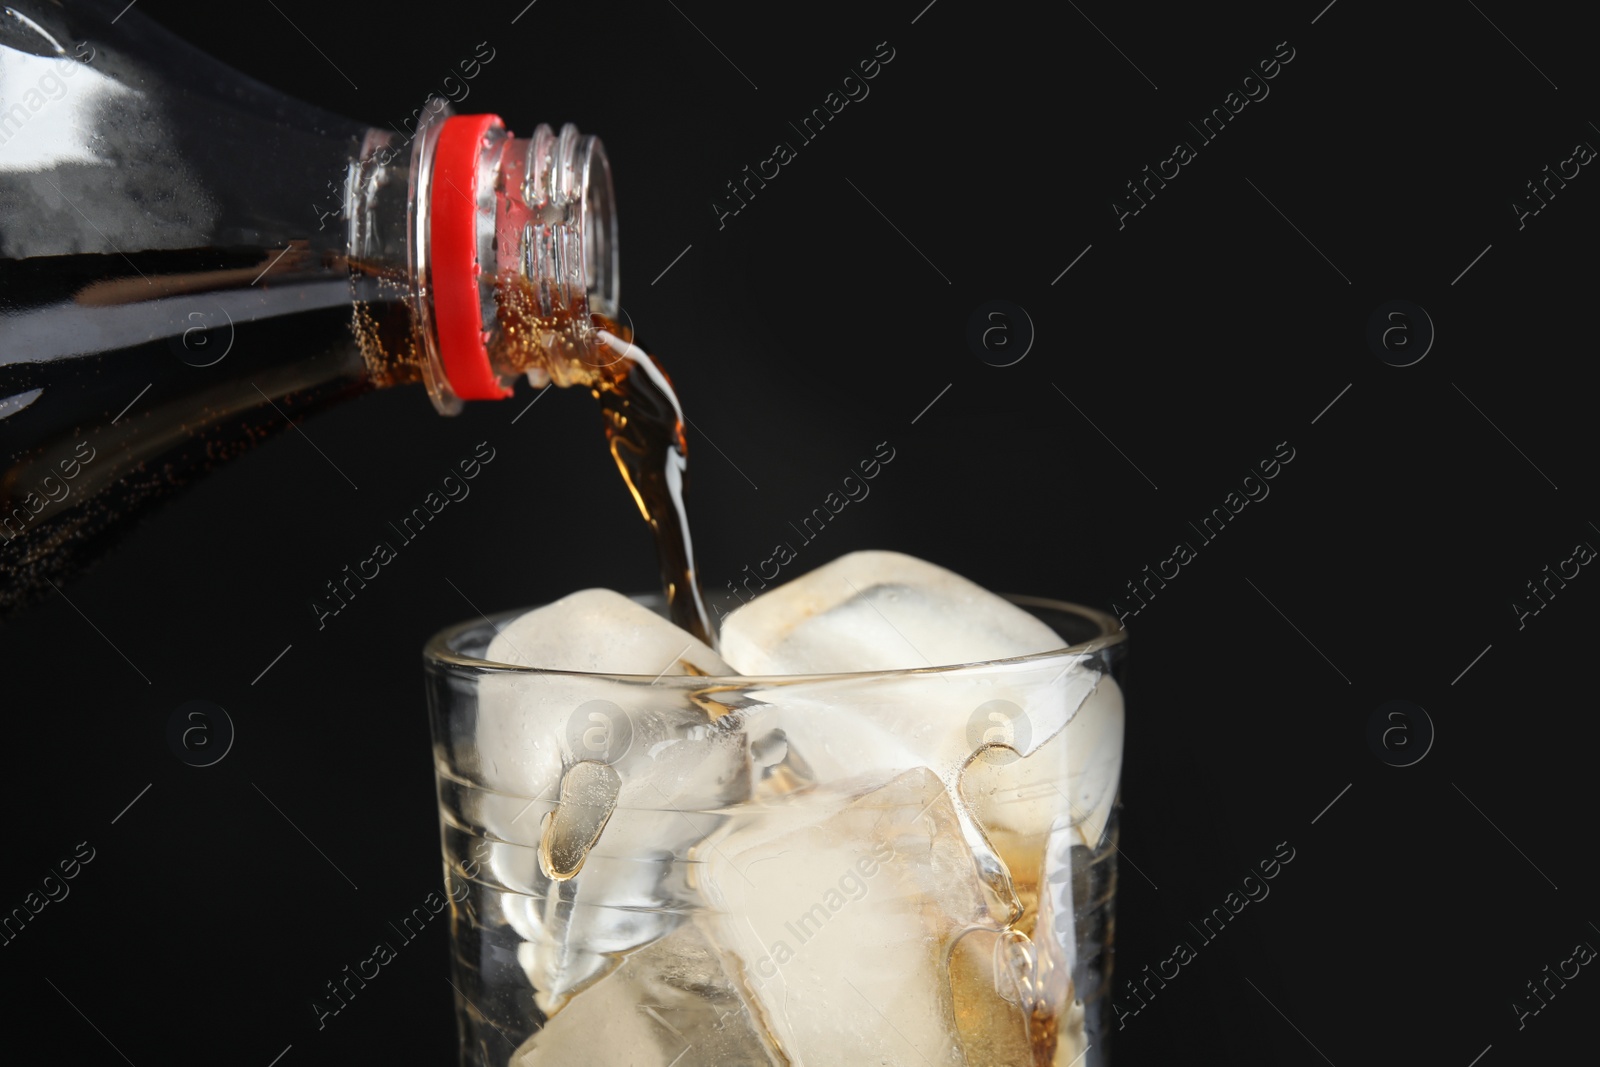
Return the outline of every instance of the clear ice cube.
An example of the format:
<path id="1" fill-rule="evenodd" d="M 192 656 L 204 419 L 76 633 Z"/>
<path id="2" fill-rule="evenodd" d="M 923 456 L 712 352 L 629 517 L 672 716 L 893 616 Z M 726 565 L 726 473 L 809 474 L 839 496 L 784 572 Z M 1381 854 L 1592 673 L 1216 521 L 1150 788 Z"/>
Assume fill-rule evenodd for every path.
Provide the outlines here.
<path id="1" fill-rule="evenodd" d="M 997 933 L 948 791 L 933 771 L 919 767 L 899 775 L 804 789 L 743 812 L 696 849 L 696 881 L 709 906 L 701 925 L 741 979 L 752 1012 L 794 1067 L 835 1067 L 867 1063 L 880 1067 L 964 1067 L 977 1062 L 966 1049 L 952 982 L 952 954 L 964 937 Z M 965 993 L 982 1000 L 961 1004 L 961 1010 L 1004 1014 L 992 975 L 981 982 L 965 982 L 969 969 L 957 971 Z M 1014 1012 L 1015 1025 L 1023 1031 L 985 1044 L 1027 1044 L 1026 1022 Z"/>
<path id="2" fill-rule="evenodd" d="M 691 673 L 717 675 L 734 673 L 710 647 L 644 606 L 612 590 L 590 589 L 576 592 L 550 604 L 523 614 L 502 627 L 489 645 L 484 658 L 491 661 L 552 670 L 609 674 L 646 675 Z"/>
<path id="3" fill-rule="evenodd" d="M 774 1054 L 768 1038 L 753 1025 L 720 957 L 693 924 L 686 924 L 631 954 L 618 967 L 564 1007 L 518 1049 L 509 1067 L 624 1067 L 789 1067 L 782 1058 Z"/>
<path id="4" fill-rule="evenodd" d="M 525 942 L 517 953 L 546 1013 L 558 1010 L 572 993 L 614 968 L 619 955 L 665 934 L 690 895 L 678 865 L 690 847 L 718 824 L 721 816 L 701 814 L 747 798 L 750 778 L 748 749 L 737 715 L 713 716 L 680 689 L 654 682 L 672 676 L 732 673 L 712 649 L 642 606 L 609 590 L 586 590 L 521 616 L 503 628 L 487 649 L 486 660 L 552 671 L 634 675 L 624 679 L 557 673 L 490 673 L 478 680 L 477 750 L 483 754 L 478 772 L 488 788 L 477 798 L 476 819 L 490 843 L 487 866 L 504 891 L 500 910 Z M 562 779 L 585 765 L 606 767 L 585 777 L 575 808 L 562 815 Z M 552 864 L 551 844 L 563 844 L 565 858 Z"/>
<path id="5" fill-rule="evenodd" d="M 942 567 L 899 553 L 880 551 L 853 552 L 759 596 L 729 615 L 720 629 L 720 651 L 741 674 L 764 675 L 901 670 L 1014 657 L 1058 649 L 1066 644 L 1045 624 L 1015 605 Z"/>

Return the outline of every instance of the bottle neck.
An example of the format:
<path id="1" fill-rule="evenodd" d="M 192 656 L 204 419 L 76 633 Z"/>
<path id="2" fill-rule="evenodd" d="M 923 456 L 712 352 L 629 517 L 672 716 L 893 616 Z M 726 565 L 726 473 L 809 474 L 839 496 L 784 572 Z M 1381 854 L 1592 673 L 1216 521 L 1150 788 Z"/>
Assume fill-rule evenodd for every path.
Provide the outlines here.
<path id="1" fill-rule="evenodd" d="M 347 240 L 358 331 L 369 376 L 379 385 L 421 378 L 440 412 L 455 414 L 466 400 L 503 398 L 518 373 L 538 384 L 586 381 L 584 367 L 597 345 L 593 316 L 614 317 L 618 308 L 617 224 L 608 162 L 599 140 L 567 124 L 558 135 L 542 124 L 527 139 L 510 135 L 496 115 L 452 116 L 441 105 L 407 143 L 388 131 L 370 130 L 348 177 Z M 400 336 L 360 328 L 363 321 L 382 321 L 371 309 L 390 306 L 398 296 L 409 309 L 410 329 Z"/>

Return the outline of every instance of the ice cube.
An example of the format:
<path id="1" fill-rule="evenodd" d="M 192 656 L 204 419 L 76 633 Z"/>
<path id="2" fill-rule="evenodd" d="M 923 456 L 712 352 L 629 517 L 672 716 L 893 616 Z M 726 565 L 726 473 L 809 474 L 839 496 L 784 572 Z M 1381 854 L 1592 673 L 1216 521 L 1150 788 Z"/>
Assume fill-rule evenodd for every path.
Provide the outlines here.
<path id="1" fill-rule="evenodd" d="M 613 972 L 576 996 L 518 1049 L 509 1067 L 749 1067 L 785 1065 L 750 1018 L 720 958 L 693 924 L 687 924 L 629 955 Z"/>
<path id="2" fill-rule="evenodd" d="M 938 566 L 897 553 L 870 551 L 849 554 L 759 597 L 735 611 L 722 625 L 721 650 L 728 662 L 746 674 L 769 675 L 903 670 L 1019 657 L 1063 648 L 1067 643 L 1030 613 Z M 760 712 L 761 729 L 779 729 L 817 781 L 835 781 L 875 769 L 930 766 L 952 784 L 976 751 L 997 743 L 1024 757 L 1054 737 L 1076 713 L 1101 676 L 1086 656 L 996 665 L 977 675 L 939 672 L 891 675 L 871 682 L 845 678 L 776 686 L 750 695 L 772 706 Z M 952 797 L 987 884 L 1002 898 L 1012 896 L 1004 875 L 958 797 Z"/>
<path id="3" fill-rule="evenodd" d="M 711 648 L 639 604 L 609 590 L 591 588 L 522 615 L 503 627 L 487 648 L 485 660 L 552 671 L 641 676 L 639 681 L 580 677 L 571 674 L 487 673 L 478 679 L 476 747 L 485 781 L 505 794 L 517 821 L 536 825 L 556 800 L 564 772 L 586 758 L 615 766 L 624 778 L 618 804 L 628 806 L 646 802 L 694 805 L 719 792 L 715 784 L 703 781 L 706 768 L 692 744 L 677 743 L 709 735 L 710 716 L 670 688 L 645 683 L 643 678 L 732 673 Z M 530 816 L 521 797 L 538 800 Z M 629 768 L 652 773 L 629 775 Z"/>
<path id="4" fill-rule="evenodd" d="M 1067 748 L 1069 773 L 1067 789 L 1072 817 L 1082 845 L 1092 851 L 1098 851 L 1117 796 L 1123 752 L 1125 711 L 1122 691 L 1114 679 L 1105 675 L 1069 726 Z"/>
<path id="5" fill-rule="evenodd" d="M 1077 748 L 1060 738 L 1104 677 L 1094 658 L 1082 655 L 990 665 L 978 673 L 907 672 L 875 677 L 835 676 L 763 686 L 750 694 L 762 704 L 746 710 L 746 728 L 753 739 L 781 732 L 787 751 L 781 769 L 804 767 L 799 784 L 835 783 L 873 772 L 930 767 L 945 781 L 977 869 L 989 892 L 996 921 L 1013 921 L 1024 905 L 982 821 L 956 789 L 968 775 L 977 774 L 981 789 L 988 789 L 989 771 L 1002 771 L 1049 746 L 1052 753 L 1030 763 L 1017 787 L 1039 784 L 1023 798 L 1035 803 L 1021 829 L 1041 833 L 1055 821 L 1067 822 L 1067 802 L 1061 790 L 1071 789 L 1068 749 L 1076 756 Z M 758 797 L 794 786 L 781 777 L 764 774 L 752 791 Z M 1043 845 L 1042 835 L 1033 842 L 1034 868 Z M 994 783 L 997 789 L 1011 781 L 1004 775 Z"/>
<path id="6" fill-rule="evenodd" d="M 882 551 L 858 551 L 844 556 L 760 596 L 729 615 L 721 627 L 720 648 L 723 657 L 742 674 L 763 675 L 901 670 L 1015 657 L 1058 649 L 1066 644 L 1050 628 L 1030 614 L 951 571 L 904 554 Z"/>
<path id="7" fill-rule="evenodd" d="M 1102 677 L 1098 661 L 1084 654 L 991 665 L 978 672 L 909 672 L 917 668 L 1014 658 L 1064 648 L 1067 643 L 1036 617 L 943 568 L 895 552 L 854 552 L 755 599 L 729 615 L 722 628 L 721 653 L 742 674 L 762 675 L 900 672 L 867 680 L 847 677 L 797 680 L 751 690 L 750 736 L 777 729 L 820 782 L 848 778 L 872 769 L 930 766 L 951 781 L 976 750 L 999 744 L 1024 757 L 1051 740 L 1077 712 Z"/>
<path id="8" fill-rule="evenodd" d="M 501 911 L 525 942 L 517 953 L 546 1013 L 559 1009 L 574 990 L 604 975 L 624 953 L 663 935 L 672 927 L 672 912 L 689 895 L 680 866 L 690 846 L 719 824 L 721 816 L 701 813 L 741 801 L 749 795 L 749 755 L 737 714 L 716 718 L 680 688 L 655 683 L 668 676 L 732 673 L 712 649 L 640 605 L 608 590 L 586 590 L 519 617 L 493 638 L 485 659 L 552 672 L 490 672 L 478 678 L 474 777 L 483 784 L 473 813 L 490 845 L 486 863 L 502 892 Z M 564 777 L 572 788 L 575 807 L 562 814 Z M 556 672 L 595 672 L 636 676 L 617 679 Z"/>
<path id="9" fill-rule="evenodd" d="M 943 568 L 896 552 L 854 552 L 761 596 L 734 612 L 723 624 L 720 647 L 727 660 L 746 674 L 795 674 L 902 670 L 1018 657 L 1063 648 L 1067 643 L 1033 615 Z M 941 672 L 875 679 L 870 686 L 851 678 L 753 693 L 779 710 L 761 716 L 784 735 L 821 782 L 850 777 L 871 769 L 931 766 L 952 784 L 976 751 L 1000 744 L 1015 756 L 1025 756 L 1057 735 L 1092 690 L 1100 675 L 1080 656 L 1049 663 L 1016 663 L 993 667 L 980 676 L 951 676 Z M 1019 907 L 1004 870 L 956 795 L 951 797 L 986 884 L 1009 916 Z"/>
<path id="10" fill-rule="evenodd" d="M 665 677 L 732 673 L 711 648 L 634 601 L 608 590 L 586 590 L 525 614 L 504 627 L 489 645 L 485 659 L 548 671 L 627 675 L 633 678 L 581 677 L 574 673 L 488 673 L 478 678 L 476 745 L 480 775 L 492 788 L 512 795 L 503 806 L 521 814 L 516 822 L 535 825 L 557 800 L 564 772 L 582 760 L 613 765 L 622 779 L 616 807 L 700 807 L 740 798 L 743 738 L 726 722 L 719 728 L 710 715 L 679 690 L 654 683 Z M 528 835 L 519 831 L 506 839 L 520 842 Z M 525 805 L 528 797 L 537 801 L 530 816 Z"/>
<path id="11" fill-rule="evenodd" d="M 702 642 L 629 598 L 608 589 L 587 589 L 524 614 L 502 627 L 489 645 L 484 658 L 492 661 L 549 670 L 632 675 L 699 674 L 722 675 L 734 673 L 718 655 Z"/>
<path id="12" fill-rule="evenodd" d="M 988 831 L 1037 839 L 1054 827 L 1073 826 L 1072 841 L 1093 850 L 1098 847 L 1113 806 L 1120 775 L 1124 726 L 1124 704 L 1121 689 L 1112 677 L 1094 672 L 1092 689 L 1061 730 L 1031 752 L 1028 759 L 1012 759 L 1009 755 L 972 761 L 962 772 L 962 793 Z"/>
<path id="13" fill-rule="evenodd" d="M 1123 739 L 1123 703 L 1120 689 L 1110 676 L 1100 676 L 1098 685 L 1061 732 L 1024 759 L 973 760 L 961 773 L 959 788 L 973 816 L 1009 873 L 1023 911 L 1014 928 L 1030 937 L 1035 949 L 1034 997 L 1042 1003 L 1057 1004 L 1081 994 L 1068 982 L 1082 977 L 1077 945 L 1076 910 L 1094 906 L 1091 900 L 1073 900 L 1072 856 L 1086 857 L 1098 849 L 1115 802 Z M 1069 1030 L 1058 1029 L 1066 1041 Z"/>
<path id="14" fill-rule="evenodd" d="M 998 935 L 946 787 L 930 769 L 918 768 L 904 773 L 800 790 L 740 814 L 696 850 L 696 881 L 710 906 L 698 919 L 741 979 L 752 1009 L 793 1067 L 827 1067 L 869 1063 L 879 1067 L 959 1067 L 984 1061 L 965 1049 L 957 1013 L 992 1010 L 1002 1018 L 1008 1009 L 991 984 L 962 980 L 964 996 L 980 995 L 985 1004 L 955 1003 L 951 956 L 958 940 L 985 930 Z M 985 1041 L 985 1047 L 1021 1047 L 1028 1042 L 1025 1032 Z"/>

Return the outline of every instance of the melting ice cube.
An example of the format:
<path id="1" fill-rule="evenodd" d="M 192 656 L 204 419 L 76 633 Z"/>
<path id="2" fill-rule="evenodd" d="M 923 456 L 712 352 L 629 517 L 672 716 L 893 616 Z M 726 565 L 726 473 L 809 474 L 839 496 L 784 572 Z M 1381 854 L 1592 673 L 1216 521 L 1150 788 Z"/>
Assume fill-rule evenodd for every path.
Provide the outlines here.
<path id="1" fill-rule="evenodd" d="M 718 953 L 713 951 L 703 936 L 691 923 L 632 953 L 613 971 L 564 1007 L 518 1049 L 509 1067 L 701 1067 L 788 1067 L 747 1013 Z"/>
<path id="2" fill-rule="evenodd" d="M 586 590 L 519 617 L 492 640 L 485 659 L 548 671 L 489 673 L 477 680 L 476 775 L 486 788 L 477 795 L 475 816 L 490 844 L 487 864 L 503 892 L 500 909 L 525 942 L 517 953 L 546 1013 L 560 1009 L 572 992 L 615 967 L 618 955 L 664 935 L 688 893 L 680 866 L 688 848 L 718 824 L 720 816 L 703 814 L 749 796 L 749 754 L 737 714 L 714 718 L 679 688 L 653 683 L 664 677 L 732 673 L 713 650 L 647 609 L 610 590 Z M 634 675 L 627 680 L 560 671 Z"/>
<path id="3" fill-rule="evenodd" d="M 720 629 L 721 654 L 742 674 L 757 675 L 903 670 L 1014 657 L 1058 649 L 1066 645 L 1050 628 L 1030 614 L 964 578 L 934 564 L 895 552 L 863 551 L 848 554 L 760 596 L 729 615 Z"/>
<path id="4" fill-rule="evenodd" d="M 934 772 L 920 768 L 896 775 L 803 790 L 739 815 L 696 850 L 698 885 L 711 908 L 701 916 L 703 927 L 740 977 L 753 1013 L 795 1067 L 872 1064 L 878 1067 L 961 1067 L 980 1062 L 965 1050 L 958 1015 L 973 1011 L 1005 1015 L 1006 1004 L 995 995 L 996 981 L 960 982 L 965 1000 L 957 1003 L 950 955 L 963 937 L 996 931 L 948 792 Z M 1023 1034 L 1008 1043 L 1027 1043 L 1025 1022 L 1012 1013 Z"/>

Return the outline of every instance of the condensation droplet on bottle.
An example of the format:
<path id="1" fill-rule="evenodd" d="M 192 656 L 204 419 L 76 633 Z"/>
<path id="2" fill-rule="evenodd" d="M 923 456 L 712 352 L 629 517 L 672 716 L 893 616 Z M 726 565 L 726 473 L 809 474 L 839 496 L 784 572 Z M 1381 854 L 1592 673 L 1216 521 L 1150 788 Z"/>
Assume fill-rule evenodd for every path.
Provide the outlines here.
<path id="1" fill-rule="evenodd" d="M 544 818 L 539 847 L 539 861 L 542 872 L 553 881 L 567 881 L 579 873 L 589 852 L 598 841 L 615 808 L 621 784 L 620 774 L 608 764 L 586 759 L 575 764 L 562 777 L 558 806 Z"/>

